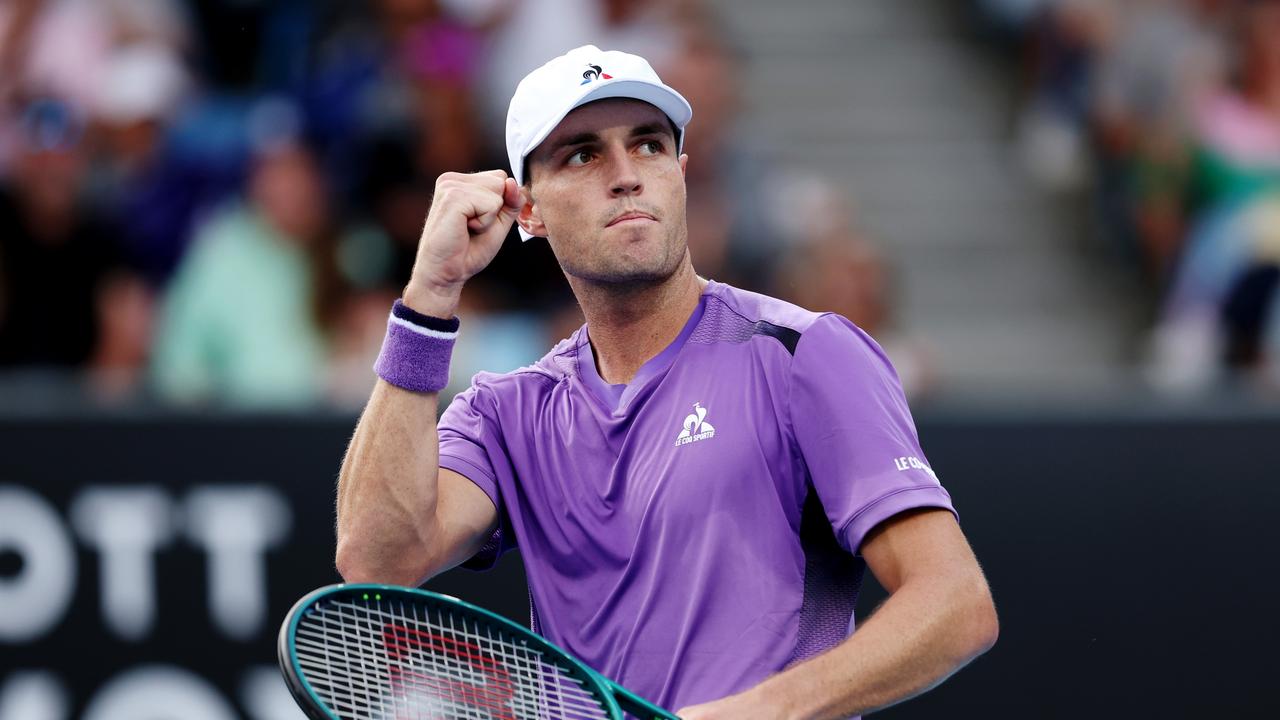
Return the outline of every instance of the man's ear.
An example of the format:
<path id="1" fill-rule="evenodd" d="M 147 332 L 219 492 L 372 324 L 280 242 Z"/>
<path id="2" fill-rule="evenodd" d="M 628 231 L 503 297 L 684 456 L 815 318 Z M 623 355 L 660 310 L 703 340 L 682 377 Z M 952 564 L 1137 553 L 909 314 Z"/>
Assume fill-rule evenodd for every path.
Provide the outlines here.
<path id="1" fill-rule="evenodd" d="M 532 195 L 530 185 L 526 185 L 521 192 L 525 201 L 519 212 L 516 220 L 520 227 L 532 236 L 544 237 L 548 234 L 540 215 L 540 211 Z"/>
<path id="2" fill-rule="evenodd" d="M 681 154 L 678 159 L 681 170 L 683 177 L 687 171 L 688 154 Z"/>

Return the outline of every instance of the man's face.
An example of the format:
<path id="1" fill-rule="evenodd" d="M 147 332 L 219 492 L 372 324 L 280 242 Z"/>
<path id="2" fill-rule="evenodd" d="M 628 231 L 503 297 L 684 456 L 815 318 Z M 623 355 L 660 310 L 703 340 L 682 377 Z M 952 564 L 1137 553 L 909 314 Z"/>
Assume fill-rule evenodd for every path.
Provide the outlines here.
<path id="1" fill-rule="evenodd" d="M 564 272 L 573 278 L 603 284 L 645 284 L 664 280 L 674 273 L 686 255 L 687 239 L 684 172 L 687 156 L 677 156 L 671 124 L 662 112 L 648 103 L 629 99 L 609 99 L 589 103 L 572 111 L 528 157 L 529 198 L 519 220 L 531 234 L 546 236 Z"/>

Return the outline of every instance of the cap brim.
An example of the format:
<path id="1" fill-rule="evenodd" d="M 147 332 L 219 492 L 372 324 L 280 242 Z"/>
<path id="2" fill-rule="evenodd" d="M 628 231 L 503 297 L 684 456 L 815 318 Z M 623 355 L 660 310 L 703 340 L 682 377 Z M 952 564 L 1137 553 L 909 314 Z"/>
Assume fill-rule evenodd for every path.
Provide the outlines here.
<path id="1" fill-rule="evenodd" d="M 652 104 L 665 113 L 681 131 L 691 118 L 692 112 L 690 105 L 679 93 L 667 87 L 637 80 L 620 80 L 594 83 L 572 104 L 561 113 L 549 120 L 529 142 L 529 147 L 524 153 L 525 157 L 540 145 L 561 121 L 571 112 L 578 107 L 597 100 L 620 97 L 640 100 Z"/>
<path id="2" fill-rule="evenodd" d="M 610 98 L 626 98 L 640 100 L 655 106 L 670 118 L 677 128 L 677 152 L 682 151 L 684 130 L 692 115 L 692 108 L 684 97 L 669 87 L 639 80 L 617 80 L 591 83 L 579 97 L 559 115 L 553 117 L 531 140 L 521 160 L 538 147 L 562 120 L 575 109 L 593 101 Z M 520 237 L 526 242 L 534 236 L 519 228 Z"/>

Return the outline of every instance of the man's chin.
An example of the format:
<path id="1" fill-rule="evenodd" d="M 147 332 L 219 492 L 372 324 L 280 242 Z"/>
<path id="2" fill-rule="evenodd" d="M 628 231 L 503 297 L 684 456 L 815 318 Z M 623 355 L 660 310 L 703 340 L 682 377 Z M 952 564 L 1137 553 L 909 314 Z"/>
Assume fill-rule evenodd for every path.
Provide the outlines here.
<path id="1" fill-rule="evenodd" d="M 561 267 L 567 274 L 595 285 L 637 289 L 663 283 L 676 273 L 685 252 L 675 252 L 671 245 L 672 238 L 667 237 L 659 223 L 650 222 L 622 228 L 612 227 L 595 240 L 592 262 L 583 256 L 562 258 Z M 580 261 L 587 260 L 589 264 Z"/>
<path id="2" fill-rule="evenodd" d="M 666 267 L 666 263 L 651 262 L 615 264 L 608 267 L 596 268 L 572 274 L 593 284 L 620 288 L 637 289 L 661 284 L 667 280 L 675 273 L 676 267 Z"/>

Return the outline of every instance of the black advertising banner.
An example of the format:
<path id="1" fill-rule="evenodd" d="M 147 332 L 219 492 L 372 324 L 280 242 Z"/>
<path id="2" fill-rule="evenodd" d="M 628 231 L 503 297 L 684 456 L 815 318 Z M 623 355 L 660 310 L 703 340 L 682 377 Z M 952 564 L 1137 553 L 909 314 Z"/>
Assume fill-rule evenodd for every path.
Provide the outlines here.
<path id="1" fill-rule="evenodd" d="M 991 584 L 1002 624 L 997 646 L 934 691 L 873 716 L 894 720 L 909 718 L 1280 718 L 1280 698 L 1274 691 L 1277 665 L 1272 648 L 1280 636 L 1280 577 L 1273 573 L 1280 541 L 1280 416 L 1184 407 L 1171 416 L 1137 402 L 1118 402 L 1103 413 L 1029 411 L 995 417 L 935 415 L 919 424 L 929 462 L 953 495 L 963 528 Z"/>
<path id="2" fill-rule="evenodd" d="M 314 420 L 285 419 L 187 420 L 163 418 L 138 420 L 0 423 L 0 720 L 299 720 L 302 716 L 285 689 L 275 665 L 275 640 L 280 621 L 292 603 L 312 588 L 341 580 L 333 569 L 335 484 L 339 464 L 355 419 Z M 488 574 L 455 571 L 431 582 L 432 589 L 475 598 L 519 621 L 527 621 L 528 604 L 518 560 L 513 557 Z"/>
<path id="3" fill-rule="evenodd" d="M 1001 638 L 992 651 L 926 695 L 875 715 L 891 719 L 954 717 L 1280 717 L 1273 647 L 1280 634 L 1280 577 L 1274 572 L 1280 533 L 1280 417 L 1159 418 L 1118 410 L 1107 416 L 920 416 L 918 425 L 930 465 L 954 497 L 966 533 L 992 585 L 1001 618 Z M 148 418 L 0 420 L 0 720 L 301 720 L 275 669 L 275 638 L 280 620 L 294 601 L 312 588 L 339 580 L 333 568 L 335 478 L 355 418 Z M 511 553 L 491 572 L 452 571 L 427 585 L 526 622 L 528 601 L 518 553 Z M 864 618 L 884 597 L 873 585 L 858 600 Z"/>

